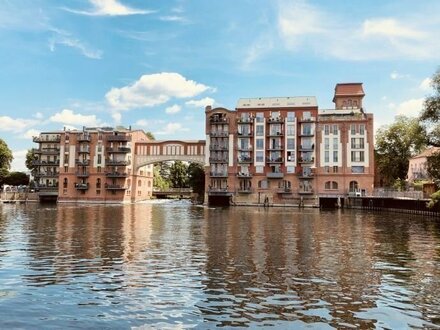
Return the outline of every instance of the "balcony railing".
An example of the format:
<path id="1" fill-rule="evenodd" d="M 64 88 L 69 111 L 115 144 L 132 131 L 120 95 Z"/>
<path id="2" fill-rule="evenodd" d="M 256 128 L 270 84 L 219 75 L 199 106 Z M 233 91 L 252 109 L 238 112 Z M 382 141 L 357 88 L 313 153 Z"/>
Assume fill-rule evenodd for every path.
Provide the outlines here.
<path id="1" fill-rule="evenodd" d="M 44 177 L 58 177 L 59 175 L 59 173 L 57 172 L 41 172 L 40 173 L 36 173 L 33 175 L 37 178 Z"/>
<path id="2" fill-rule="evenodd" d="M 298 194 L 303 195 L 310 195 L 314 193 L 313 189 L 309 188 L 311 189 L 307 189 L 301 188 L 298 190 Z"/>
<path id="3" fill-rule="evenodd" d="M 251 152 L 252 150 L 252 146 L 238 146 L 237 149 L 239 151 Z"/>
<path id="4" fill-rule="evenodd" d="M 126 166 L 130 165 L 130 161 L 122 160 L 115 160 L 107 159 L 106 161 L 106 165 L 111 166 Z"/>
<path id="5" fill-rule="evenodd" d="M 237 177 L 240 178 L 252 178 L 252 174 L 248 172 L 248 173 L 239 172 L 238 174 L 237 172 Z"/>
<path id="6" fill-rule="evenodd" d="M 40 143 L 48 142 L 52 142 L 59 143 L 61 140 L 61 136 L 49 137 L 48 137 L 37 136 L 33 137 L 33 142 Z"/>
<path id="7" fill-rule="evenodd" d="M 303 131 L 299 133 L 300 137 L 312 137 L 314 136 L 314 132 L 312 131 Z"/>
<path id="8" fill-rule="evenodd" d="M 78 142 L 90 142 L 91 140 L 91 136 L 87 134 L 82 134 L 77 137 Z"/>
<path id="9" fill-rule="evenodd" d="M 127 147 L 107 147 L 106 149 L 108 153 L 127 153 L 131 152 L 131 148 Z"/>
<path id="10" fill-rule="evenodd" d="M 253 162 L 252 157 L 238 157 L 237 162 L 240 163 L 251 163 Z"/>
<path id="11" fill-rule="evenodd" d="M 300 145 L 300 146 L 299 150 L 302 151 L 313 151 L 314 149 L 314 144 L 310 145 Z"/>
<path id="12" fill-rule="evenodd" d="M 75 188 L 78 190 L 87 190 L 89 187 L 89 183 L 75 183 Z"/>
<path id="13" fill-rule="evenodd" d="M 214 116 L 209 119 L 210 124 L 211 123 L 218 124 L 228 124 L 229 122 L 229 118 L 223 117 L 218 117 Z"/>
<path id="14" fill-rule="evenodd" d="M 238 124 L 251 124 L 253 123 L 253 119 L 251 118 L 238 118 L 237 121 Z"/>
<path id="15" fill-rule="evenodd" d="M 284 178 L 284 173 L 280 172 L 270 172 L 266 173 L 267 178 L 274 179 L 280 178 Z"/>
<path id="16" fill-rule="evenodd" d="M 110 190 L 124 190 L 128 188 L 122 185 L 114 184 L 106 184 L 105 187 L 105 189 Z"/>
<path id="17" fill-rule="evenodd" d="M 215 151 L 226 151 L 228 150 L 228 146 L 218 145 L 210 145 L 209 149 Z"/>
<path id="18" fill-rule="evenodd" d="M 314 161 L 314 157 L 310 158 L 300 158 L 299 157 L 298 162 L 303 164 L 308 163 L 313 163 Z"/>
<path id="19" fill-rule="evenodd" d="M 232 193 L 228 191 L 228 188 L 217 188 L 209 187 L 208 190 L 208 195 L 224 196 L 228 196 L 232 195 Z"/>
<path id="20" fill-rule="evenodd" d="M 119 142 L 126 142 L 131 141 L 131 136 L 127 135 L 108 135 L 106 138 L 107 141 L 110 142 L 118 141 Z"/>
<path id="21" fill-rule="evenodd" d="M 34 160 L 33 162 L 32 160 L 32 165 L 39 166 L 58 166 L 60 164 L 59 160 L 55 161 L 50 161 Z"/>
<path id="22" fill-rule="evenodd" d="M 210 172 L 210 176 L 213 177 L 228 177 L 228 173 L 226 172 Z"/>
<path id="23" fill-rule="evenodd" d="M 307 118 L 299 118 L 299 121 L 300 123 L 305 122 L 312 122 L 316 121 L 316 118 L 314 117 L 309 117 Z"/>
<path id="24" fill-rule="evenodd" d="M 90 164 L 90 160 L 78 159 L 76 159 L 76 164 L 80 166 L 89 166 Z"/>
<path id="25" fill-rule="evenodd" d="M 215 137 L 228 137 L 229 133 L 230 132 L 220 131 L 211 131 L 210 134 L 210 136 Z"/>
<path id="26" fill-rule="evenodd" d="M 79 148 L 78 151 L 78 153 L 90 153 L 90 148 Z"/>
<path id="27" fill-rule="evenodd" d="M 115 178 L 124 178 L 128 176 L 128 174 L 124 172 L 107 172 L 104 174 L 108 177 Z"/>
<path id="28" fill-rule="evenodd" d="M 252 132 L 245 131 L 247 132 L 237 132 L 237 135 L 242 137 L 243 136 L 248 137 L 246 136 L 251 136 L 252 134 Z"/>
<path id="29" fill-rule="evenodd" d="M 279 150 L 283 150 L 284 148 L 284 146 L 280 144 L 281 145 L 270 146 L 269 145 L 267 149 L 270 150 L 275 151 Z"/>
<path id="30" fill-rule="evenodd" d="M 292 193 L 292 189 L 290 188 L 279 188 L 277 191 L 278 194 L 290 194 Z"/>
<path id="31" fill-rule="evenodd" d="M 267 163 L 283 163 L 283 158 L 281 157 L 277 157 L 279 158 L 267 158 Z"/>
<path id="32" fill-rule="evenodd" d="M 281 131 L 270 131 L 268 135 L 269 136 L 283 136 L 284 133 Z"/>
<path id="33" fill-rule="evenodd" d="M 268 118 L 268 123 L 272 124 L 279 123 L 283 123 L 284 121 L 285 120 L 281 117 L 276 117 L 274 118 Z"/>
<path id="34" fill-rule="evenodd" d="M 228 163 L 228 159 L 226 158 L 220 158 L 210 157 L 209 160 L 210 163 Z"/>
<path id="35" fill-rule="evenodd" d="M 300 172 L 298 175 L 298 178 L 303 179 L 309 180 L 314 178 L 314 177 L 313 173 L 304 173 Z"/>
<path id="36" fill-rule="evenodd" d="M 90 173 L 88 172 L 77 172 L 76 175 L 78 177 L 84 178 L 89 177 Z"/>
<path id="37" fill-rule="evenodd" d="M 253 193 L 253 189 L 252 188 L 244 187 L 239 187 L 237 190 L 238 193 L 243 194 L 249 194 Z"/>

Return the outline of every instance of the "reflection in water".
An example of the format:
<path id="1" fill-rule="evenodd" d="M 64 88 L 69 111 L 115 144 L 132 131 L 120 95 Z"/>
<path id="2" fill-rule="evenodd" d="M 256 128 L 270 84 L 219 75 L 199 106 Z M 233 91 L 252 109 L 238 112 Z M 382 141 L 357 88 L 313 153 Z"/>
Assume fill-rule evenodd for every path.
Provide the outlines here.
<path id="1" fill-rule="evenodd" d="M 168 202 L 112 206 L 97 205 L 85 206 L 2 205 L 0 211 L 0 327 L 39 328 L 54 327 L 119 328 L 142 327 L 165 328 L 186 327 L 209 328 L 216 326 L 276 326 L 284 328 L 326 327 L 347 328 L 396 328 L 440 326 L 440 226 L 437 220 L 413 216 L 336 211 L 239 208 L 214 209 L 194 207 L 184 202 Z"/>

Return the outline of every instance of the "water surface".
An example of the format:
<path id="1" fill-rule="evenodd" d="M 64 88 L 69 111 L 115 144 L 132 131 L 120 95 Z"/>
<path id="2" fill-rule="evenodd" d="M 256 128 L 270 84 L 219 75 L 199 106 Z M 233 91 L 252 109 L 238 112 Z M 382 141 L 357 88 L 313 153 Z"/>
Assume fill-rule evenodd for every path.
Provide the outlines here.
<path id="1" fill-rule="evenodd" d="M 341 210 L 333 211 L 263 208 L 205 208 L 172 201 L 168 202 L 113 206 L 16 205 L 5 204 L 0 206 L 0 328 L 112 328 L 119 329 L 245 327 L 312 328 L 386 328 L 440 328 L 440 220 L 421 216 Z"/>

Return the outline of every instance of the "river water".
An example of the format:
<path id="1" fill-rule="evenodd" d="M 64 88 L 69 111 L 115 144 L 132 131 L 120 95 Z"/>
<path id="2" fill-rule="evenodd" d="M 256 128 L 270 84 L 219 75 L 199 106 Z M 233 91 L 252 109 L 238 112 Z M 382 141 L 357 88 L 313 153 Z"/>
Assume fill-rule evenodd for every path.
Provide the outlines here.
<path id="1" fill-rule="evenodd" d="M 329 211 L 270 208 L 212 208 L 196 207 L 184 202 L 168 201 L 116 206 L 10 205 L 0 205 L 0 328 L 58 328 L 165 329 L 231 327 L 276 327 L 284 329 L 318 328 L 387 328 L 440 328 L 440 219 L 411 215 L 340 210 Z"/>

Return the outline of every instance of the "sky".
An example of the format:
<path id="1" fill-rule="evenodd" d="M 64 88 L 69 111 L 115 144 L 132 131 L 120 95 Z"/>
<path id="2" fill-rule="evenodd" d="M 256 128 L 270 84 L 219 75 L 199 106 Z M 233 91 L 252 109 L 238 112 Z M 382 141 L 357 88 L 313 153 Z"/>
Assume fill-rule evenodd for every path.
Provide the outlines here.
<path id="1" fill-rule="evenodd" d="M 24 160 L 27 149 L 35 147 L 31 138 L 43 131 L 90 126 L 125 126 L 152 132 L 159 139 L 204 139 L 205 105 L 219 106 L 234 109 L 239 97 L 316 96 L 320 108 L 333 108 L 332 98 L 335 84 L 345 82 L 363 82 L 365 91 L 364 108 L 375 115 L 375 128 L 392 123 L 396 115 L 416 116 L 422 107 L 424 97 L 432 93 L 430 79 L 440 65 L 440 0 L 343 1 L 281 0 L 53 0 L 0 0 L 0 137 L 6 141 L 14 156 L 12 170 L 25 170 Z"/>

